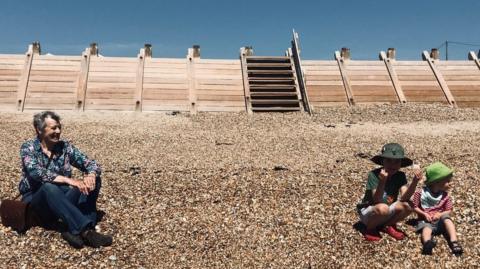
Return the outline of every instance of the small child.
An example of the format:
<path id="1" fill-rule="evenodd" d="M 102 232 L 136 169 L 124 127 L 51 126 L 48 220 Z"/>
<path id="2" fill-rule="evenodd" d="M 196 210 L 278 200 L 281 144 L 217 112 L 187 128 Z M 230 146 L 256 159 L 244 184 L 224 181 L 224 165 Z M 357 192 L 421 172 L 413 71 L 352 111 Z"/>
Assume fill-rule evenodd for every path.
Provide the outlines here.
<path id="1" fill-rule="evenodd" d="M 397 222 L 401 221 L 413 212 L 413 210 L 409 203 L 410 199 L 414 192 L 421 175 L 420 169 L 418 173 L 420 177 L 416 175 L 409 186 L 405 173 L 399 170 L 400 168 L 412 165 L 413 161 L 405 156 L 404 150 L 402 146 L 396 143 L 390 143 L 383 146 L 380 155 L 374 156 L 371 160 L 382 167 L 373 170 L 368 173 L 368 180 L 366 186 L 366 190 L 362 201 L 357 207 L 360 220 L 367 228 L 363 233 L 364 237 L 367 241 L 377 241 L 381 239 L 379 231 L 383 231 L 397 240 L 402 240 L 405 236 L 404 232 L 400 230 L 396 227 Z"/>
<path id="2" fill-rule="evenodd" d="M 442 233 L 446 233 L 449 247 L 454 255 L 458 256 L 462 255 L 463 251 L 462 247 L 457 241 L 457 237 L 455 227 L 450 215 L 453 207 L 452 202 L 447 192 L 450 187 L 450 182 L 453 176 L 453 170 L 439 162 L 435 162 L 426 168 L 426 179 L 425 184 L 426 186 L 416 191 L 413 198 L 414 211 L 417 213 L 419 221 L 416 228 L 417 233 L 421 233 L 421 238 L 423 246 L 422 250 L 422 254 L 427 255 L 432 255 L 432 249 L 436 246 L 436 242 L 432 236 Z"/>

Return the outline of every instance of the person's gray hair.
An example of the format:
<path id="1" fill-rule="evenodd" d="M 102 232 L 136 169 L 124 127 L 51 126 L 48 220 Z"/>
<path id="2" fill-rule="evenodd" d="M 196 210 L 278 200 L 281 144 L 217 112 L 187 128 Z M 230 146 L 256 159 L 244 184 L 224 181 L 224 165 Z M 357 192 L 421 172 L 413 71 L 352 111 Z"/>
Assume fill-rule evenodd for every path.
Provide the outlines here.
<path id="1" fill-rule="evenodd" d="M 36 113 L 33 118 L 33 125 L 38 135 L 38 130 L 39 130 L 43 131 L 46 125 L 45 120 L 46 118 L 50 118 L 58 122 L 59 124 L 61 119 L 59 115 L 54 112 L 50 111 L 41 111 L 43 112 Z"/>

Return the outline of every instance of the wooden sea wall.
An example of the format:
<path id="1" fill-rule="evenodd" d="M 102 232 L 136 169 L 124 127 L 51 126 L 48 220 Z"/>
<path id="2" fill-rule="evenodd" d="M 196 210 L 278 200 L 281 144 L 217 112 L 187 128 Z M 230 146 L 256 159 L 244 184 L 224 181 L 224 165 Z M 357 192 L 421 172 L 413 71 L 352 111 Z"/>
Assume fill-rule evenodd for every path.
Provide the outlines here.
<path id="1" fill-rule="evenodd" d="M 469 61 L 443 61 L 431 58 L 428 53 L 424 53 L 424 61 L 401 61 L 386 57 L 378 61 L 357 61 L 341 56 L 335 61 L 303 61 L 302 64 L 305 75 L 306 87 L 308 92 L 310 103 L 314 108 L 323 106 L 378 103 L 443 103 L 461 107 L 480 107 L 480 68 L 478 57 L 471 52 Z"/>
<path id="2" fill-rule="evenodd" d="M 141 48 L 138 57 L 99 57 L 94 47 L 87 48 L 80 56 L 64 56 L 42 55 L 36 45 L 31 45 L 25 55 L 0 54 L 0 111 L 42 110 L 46 109 L 84 111 L 95 110 L 148 111 L 183 111 L 193 113 L 207 111 L 241 112 L 247 110 L 242 67 L 240 59 L 201 59 L 197 48 L 189 49 L 186 58 L 152 58 L 150 47 Z M 359 61 L 351 59 L 348 51 L 335 52 L 334 60 L 299 60 L 295 68 L 299 69 L 305 84 L 305 93 L 311 108 L 330 106 L 381 103 L 443 103 L 461 107 L 480 107 L 480 65 L 477 54 L 471 52 L 467 61 L 441 61 L 435 54 L 424 52 L 422 61 L 405 61 L 395 60 L 394 54 L 381 52 L 379 61 Z"/>

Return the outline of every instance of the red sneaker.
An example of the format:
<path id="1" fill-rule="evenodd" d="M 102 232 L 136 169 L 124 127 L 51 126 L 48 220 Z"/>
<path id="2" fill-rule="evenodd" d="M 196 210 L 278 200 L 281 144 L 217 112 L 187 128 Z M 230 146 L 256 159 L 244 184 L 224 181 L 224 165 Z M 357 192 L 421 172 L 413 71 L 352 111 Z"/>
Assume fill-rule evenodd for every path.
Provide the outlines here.
<path id="1" fill-rule="evenodd" d="M 399 230 L 394 226 L 386 226 L 381 230 L 397 240 L 401 240 L 405 238 L 405 233 Z"/>
<path id="2" fill-rule="evenodd" d="M 365 230 L 365 232 L 363 233 L 365 240 L 370 241 L 379 241 L 381 238 L 381 236 L 377 229 L 373 229 L 371 230 Z"/>

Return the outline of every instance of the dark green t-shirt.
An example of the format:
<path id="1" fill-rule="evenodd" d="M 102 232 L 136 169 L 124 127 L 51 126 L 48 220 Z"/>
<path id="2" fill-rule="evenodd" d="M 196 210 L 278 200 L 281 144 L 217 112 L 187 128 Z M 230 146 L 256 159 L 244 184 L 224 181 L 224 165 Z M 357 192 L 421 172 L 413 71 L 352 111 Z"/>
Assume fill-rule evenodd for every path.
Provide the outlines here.
<path id="1" fill-rule="evenodd" d="M 383 203 L 389 204 L 389 205 L 396 201 L 398 197 L 399 191 L 401 187 L 407 184 L 407 181 L 405 173 L 401 171 L 398 171 L 386 182 L 384 190 L 383 199 Z M 378 168 L 373 170 L 368 173 L 368 180 L 366 186 L 366 190 L 365 195 L 362 202 L 369 205 L 373 205 L 373 194 L 372 190 L 376 189 L 378 185 L 379 179 L 379 174 L 382 168 Z"/>

